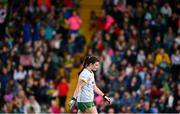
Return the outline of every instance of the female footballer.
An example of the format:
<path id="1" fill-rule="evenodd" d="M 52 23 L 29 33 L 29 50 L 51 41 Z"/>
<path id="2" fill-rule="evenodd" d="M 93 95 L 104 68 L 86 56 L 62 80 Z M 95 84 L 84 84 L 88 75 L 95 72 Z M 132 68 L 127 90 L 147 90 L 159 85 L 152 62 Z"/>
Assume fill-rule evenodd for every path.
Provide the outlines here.
<path id="1" fill-rule="evenodd" d="M 104 96 L 102 97 L 110 103 L 111 103 L 111 99 L 104 94 L 96 85 L 95 83 L 94 74 L 93 72 L 98 70 L 99 65 L 99 61 L 97 57 L 93 56 L 87 56 L 84 61 L 83 67 L 81 71 L 79 73 L 79 77 L 77 85 L 72 99 L 68 104 L 71 110 L 72 108 L 75 104 L 77 101 L 78 112 L 85 113 L 98 113 L 95 105 L 93 101 L 94 99 L 94 92 L 99 95 Z"/>

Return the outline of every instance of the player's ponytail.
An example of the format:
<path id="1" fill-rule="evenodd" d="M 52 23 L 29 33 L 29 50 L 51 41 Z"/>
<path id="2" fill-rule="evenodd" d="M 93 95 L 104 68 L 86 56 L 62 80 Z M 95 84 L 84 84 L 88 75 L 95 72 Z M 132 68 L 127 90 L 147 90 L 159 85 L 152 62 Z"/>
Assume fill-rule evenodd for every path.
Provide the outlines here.
<path id="1" fill-rule="evenodd" d="M 83 69 L 90 65 L 92 63 L 93 64 L 99 61 L 99 59 L 97 57 L 93 56 L 87 56 L 84 60 L 82 69 L 79 71 L 78 76 L 83 70 Z"/>
<path id="2" fill-rule="evenodd" d="M 86 57 L 83 62 L 83 66 L 79 72 L 78 73 L 79 76 L 80 74 L 86 66 L 89 56 L 86 56 Z"/>

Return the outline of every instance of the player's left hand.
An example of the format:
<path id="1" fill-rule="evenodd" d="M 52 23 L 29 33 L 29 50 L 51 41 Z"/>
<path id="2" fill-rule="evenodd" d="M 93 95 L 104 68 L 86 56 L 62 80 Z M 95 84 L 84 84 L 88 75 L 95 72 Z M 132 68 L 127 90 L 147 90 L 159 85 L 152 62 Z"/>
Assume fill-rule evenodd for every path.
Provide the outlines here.
<path id="1" fill-rule="evenodd" d="M 109 96 L 103 95 L 103 98 L 107 101 L 108 101 L 110 105 L 112 101 L 111 98 L 107 97 Z"/>

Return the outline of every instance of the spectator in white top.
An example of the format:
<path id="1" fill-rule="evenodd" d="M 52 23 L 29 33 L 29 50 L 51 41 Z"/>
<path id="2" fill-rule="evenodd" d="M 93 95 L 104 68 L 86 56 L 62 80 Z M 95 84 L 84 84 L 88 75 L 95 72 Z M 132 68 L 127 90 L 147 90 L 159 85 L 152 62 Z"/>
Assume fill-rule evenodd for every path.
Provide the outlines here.
<path id="1" fill-rule="evenodd" d="M 177 36 L 174 40 L 177 45 L 180 46 L 180 31 L 178 31 L 178 35 Z"/>
<path id="2" fill-rule="evenodd" d="M 179 72 L 180 72 L 179 70 L 180 66 L 180 52 L 178 49 L 175 51 L 176 52 L 171 55 L 172 69 L 171 67 L 172 71 L 172 75 L 173 77 L 172 76 L 173 80 L 178 80 L 179 76 Z"/>
<path id="3" fill-rule="evenodd" d="M 173 65 L 180 65 L 180 51 L 178 50 L 176 50 L 175 54 L 172 54 L 171 59 Z"/>
<path id="4" fill-rule="evenodd" d="M 42 50 L 44 49 L 40 48 L 39 48 L 36 53 L 33 60 L 33 67 L 37 69 L 40 69 L 42 65 L 42 63 L 43 63 L 45 59 L 43 55 L 43 51 Z"/>
<path id="5" fill-rule="evenodd" d="M 106 75 L 108 71 L 112 62 L 111 59 L 111 58 L 105 50 L 103 53 L 104 58 L 103 65 L 103 70 Z"/>
<path id="6" fill-rule="evenodd" d="M 24 109 L 25 113 L 26 114 L 30 113 L 39 114 L 41 112 L 41 108 L 39 104 L 34 97 L 35 96 L 30 96 L 29 99 L 29 101 L 27 101 L 24 108 L 25 110 Z"/>
<path id="7" fill-rule="evenodd" d="M 143 50 L 140 50 L 137 56 L 137 61 L 143 65 L 146 58 L 146 57 Z"/>
<path id="8" fill-rule="evenodd" d="M 24 69 L 22 65 L 19 65 L 17 70 L 14 71 L 13 78 L 15 80 L 20 80 L 18 81 L 24 80 L 27 74 L 27 73 Z"/>
<path id="9" fill-rule="evenodd" d="M 160 12 L 164 15 L 170 17 L 172 14 L 172 10 L 169 4 L 170 3 L 165 3 L 163 7 L 162 5 Z"/>

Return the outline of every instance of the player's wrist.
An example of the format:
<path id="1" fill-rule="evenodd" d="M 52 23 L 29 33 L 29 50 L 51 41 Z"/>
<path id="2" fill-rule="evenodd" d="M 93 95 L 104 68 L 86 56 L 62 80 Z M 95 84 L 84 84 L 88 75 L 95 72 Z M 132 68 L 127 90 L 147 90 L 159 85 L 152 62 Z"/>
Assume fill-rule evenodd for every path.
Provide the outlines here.
<path id="1" fill-rule="evenodd" d="M 76 98 L 74 97 L 73 96 L 72 100 L 76 101 Z"/>
<path id="2" fill-rule="evenodd" d="M 104 100 L 108 101 L 110 105 L 111 102 L 111 99 L 107 96 L 104 94 L 103 96 Z"/>
<path id="3" fill-rule="evenodd" d="M 108 100 L 109 97 L 104 94 L 103 97 L 105 100 Z"/>

